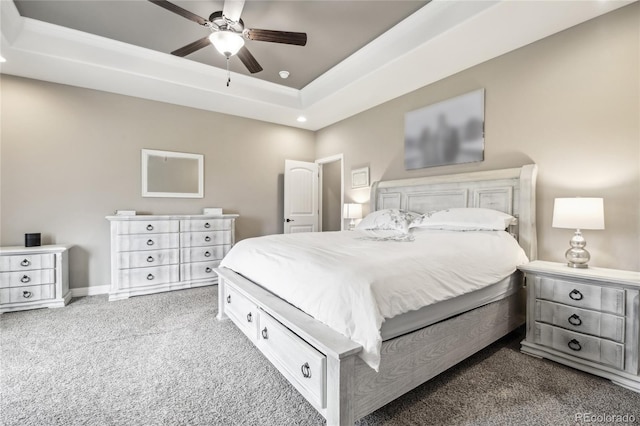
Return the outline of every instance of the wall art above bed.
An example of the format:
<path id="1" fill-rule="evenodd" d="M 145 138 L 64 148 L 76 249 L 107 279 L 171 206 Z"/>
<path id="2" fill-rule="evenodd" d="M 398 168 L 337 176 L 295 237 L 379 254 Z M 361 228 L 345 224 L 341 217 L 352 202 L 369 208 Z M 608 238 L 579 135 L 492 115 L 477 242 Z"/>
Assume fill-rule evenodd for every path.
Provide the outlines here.
<path id="1" fill-rule="evenodd" d="M 479 89 L 405 114 L 405 167 L 408 170 L 428 167 L 484 161 L 484 89 Z"/>

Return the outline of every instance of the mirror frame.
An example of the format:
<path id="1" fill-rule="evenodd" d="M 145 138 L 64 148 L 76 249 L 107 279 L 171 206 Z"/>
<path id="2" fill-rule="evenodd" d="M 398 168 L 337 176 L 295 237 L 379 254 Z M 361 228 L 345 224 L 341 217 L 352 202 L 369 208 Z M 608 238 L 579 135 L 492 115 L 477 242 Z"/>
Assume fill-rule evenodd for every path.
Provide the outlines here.
<path id="1" fill-rule="evenodd" d="M 185 153 L 168 151 L 145 149 L 141 149 L 142 197 L 155 197 L 178 198 L 204 198 L 204 155 L 200 154 Z M 198 192 L 193 192 L 176 193 L 174 192 L 152 192 L 148 190 L 148 162 L 150 156 L 160 156 L 172 158 L 184 158 L 197 160 L 198 164 Z"/>

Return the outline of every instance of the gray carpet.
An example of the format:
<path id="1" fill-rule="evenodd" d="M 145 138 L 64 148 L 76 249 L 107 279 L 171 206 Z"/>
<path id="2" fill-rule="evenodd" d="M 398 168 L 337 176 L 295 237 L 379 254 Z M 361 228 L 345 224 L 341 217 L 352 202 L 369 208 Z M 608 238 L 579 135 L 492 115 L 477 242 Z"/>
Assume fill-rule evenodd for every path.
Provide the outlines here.
<path id="1" fill-rule="evenodd" d="M 280 375 L 231 323 L 216 321 L 217 286 L 133 298 L 116 302 L 107 302 L 106 296 L 78 298 L 65 308 L 28 311 L 0 315 L 0 422 L 5 425 L 322 425 L 324 420 Z M 518 330 L 455 367 L 361 420 L 358 425 L 558 425 L 582 424 L 574 420 L 577 413 L 590 413 L 598 415 L 633 415 L 640 425 L 640 395 L 612 384 L 606 380 L 543 360 L 523 355 L 518 350 L 523 331 Z"/>

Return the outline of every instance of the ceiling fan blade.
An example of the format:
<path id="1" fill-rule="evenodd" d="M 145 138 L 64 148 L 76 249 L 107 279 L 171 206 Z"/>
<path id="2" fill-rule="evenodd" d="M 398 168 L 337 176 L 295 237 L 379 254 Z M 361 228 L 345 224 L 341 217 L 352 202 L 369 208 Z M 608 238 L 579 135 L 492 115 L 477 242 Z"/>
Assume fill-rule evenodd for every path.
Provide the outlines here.
<path id="1" fill-rule="evenodd" d="M 270 42 L 305 46 L 307 41 L 307 33 L 293 32 L 279 31 L 259 29 L 249 29 L 245 31 L 245 37 L 251 40 Z"/>
<path id="2" fill-rule="evenodd" d="M 239 22 L 240 18 L 245 2 L 245 0 L 225 0 L 222 13 L 228 19 L 234 22 Z"/>
<path id="3" fill-rule="evenodd" d="M 237 55 L 242 62 L 251 73 L 256 73 L 262 71 L 263 69 L 254 57 L 244 45 L 238 52 Z"/>
<path id="4" fill-rule="evenodd" d="M 148 1 L 166 9 L 181 16 L 193 21 L 203 26 L 207 26 L 208 21 L 201 17 L 168 1 L 164 0 L 148 0 Z"/>
<path id="5" fill-rule="evenodd" d="M 208 36 L 203 38 L 189 44 L 170 53 L 173 55 L 183 57 L 188 55 L 211 44 L 209 37 Z"/>

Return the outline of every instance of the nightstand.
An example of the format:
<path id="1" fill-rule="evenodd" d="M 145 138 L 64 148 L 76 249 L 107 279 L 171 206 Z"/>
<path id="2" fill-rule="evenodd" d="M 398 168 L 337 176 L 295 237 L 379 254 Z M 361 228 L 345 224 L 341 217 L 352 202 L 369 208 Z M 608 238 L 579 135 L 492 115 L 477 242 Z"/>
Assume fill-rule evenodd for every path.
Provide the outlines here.
<path id="1" fill-rule="evenodd" d="M 627 271 L 599 268 L 575 269 L 561 263 L 535 261 L 518 268 L 525 273 L 527 286 L 527 322 L 526 337 L 521 344 L 521 352 L 547 359 L 606 378 L 623 387 L 640 392 L 639 358 L 640 346 L 640 272 Z"/>

